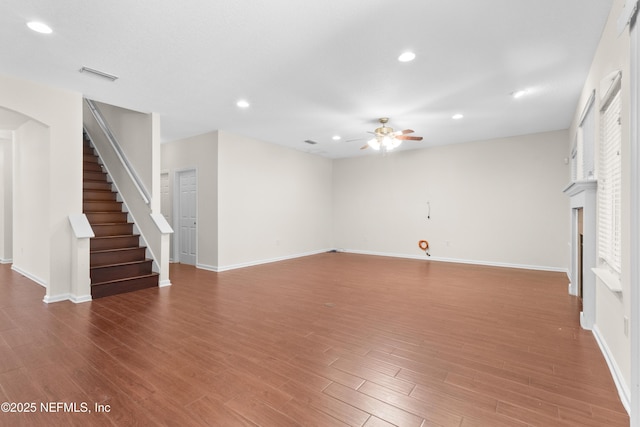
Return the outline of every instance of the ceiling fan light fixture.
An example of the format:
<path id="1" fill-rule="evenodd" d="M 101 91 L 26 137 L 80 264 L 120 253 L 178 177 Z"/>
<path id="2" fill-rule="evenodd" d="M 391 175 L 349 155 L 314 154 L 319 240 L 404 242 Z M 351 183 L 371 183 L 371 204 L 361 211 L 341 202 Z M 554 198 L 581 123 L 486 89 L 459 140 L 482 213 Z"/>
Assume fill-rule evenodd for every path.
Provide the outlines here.
<path id="1" fill-rule="evenodd" d="M 403 62 L 409 62 L 414 60 L 416 56 L 416 54 L 412 52 L 408 51 L 405 51 L 407 52 L 403 52 L 398 58 L 398 61 Z"/>
<path id="2" fill-rule="evenodd" d="M 412 129 L 406 129 L 399 131 L 394 131 L 393 128 L 386 126 L 389 119 L 384 117 L 378 119 L 382 126 L 376 129 L 372 133 L 376 136 L 369 140 L 361 149 L 371 148 L 377 151 L 381 151 L 386 152 L 391 151 L 400 146 L 404 140 L 417 141 L 421 141 L 424 137 L 416 136 L 406 136 L 414 132 Z"/>
<path id="3" fill-rule="evenodd" d="M 402 141 L 397 139 L 394 137 L 392 137 L 387 136 L 383 138 L 382 144 L 385 150 L 386 151 L 390 151 L 396 148 L 401 145 Z"/>
<path id="4" fill-rule="evenodd" d="M 381 144 L 378 140 L 377 138 L 371 138 L 367 143 L 371 148 L 377 151 L 380 150 L 381 146 Z"/>
<path id="5" fill-rule="evenodd" d="M 238 108 L 247 108 L 251 105 L 250 104 L 248 101 L 241 99 L 243 100 L 238 100 L 236 104 Z"/>
<path id="6" fill-rule="evenodd" d="M 338 141 L 342 138 L 338 135 L 335 135 L 331 138 L 335 141 Z"/>
<path id="7" fill-rule="evenodd" d="M 392 136 L 386 136 L 382 137 L 378 137 L 370 139 L 367 143 L 369 147 L 377 151 L 381 150 L 385 152 L 391 151 L 401 145 L 402 141 Z"/>

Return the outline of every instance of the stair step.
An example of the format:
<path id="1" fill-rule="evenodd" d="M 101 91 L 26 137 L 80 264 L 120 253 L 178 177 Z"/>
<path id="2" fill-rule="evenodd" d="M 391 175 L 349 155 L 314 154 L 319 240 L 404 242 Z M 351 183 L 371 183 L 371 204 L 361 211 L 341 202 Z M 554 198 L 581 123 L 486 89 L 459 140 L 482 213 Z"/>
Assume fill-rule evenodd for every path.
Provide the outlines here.
<path id="1" fill-rule="evenodd" d="M 146 260 L 146 247 L 134 247 L 132 248 L 128 248 L 104 250 L 94 251 L 90 252 L 90 267 L 109 265 L 129 262 Z"/>
<path id="2" fill-rule="evenodd" d="M 91 171 L 99 172 L 103 172 L 102 165 L 100 164 L 101 163 L 84 161 L 83 164 L 83 170 L 84 172 Z"/>
<path id="3" fill-rule="evenodd" d="M 129 235 L 133 234 L 133 223 L 92 223 L 91 226 L 96 237 L 113 236 Z"/>
<path id="4" fill-rule="evenodd" d="M 152 273 L 152 259 L 144 259 L 146 260 L 101 266 L 92 267 L 90 270 L 91 283 L 97 283 L 106 282 L 123 279 L 130 277 L 134 277 L 148 275 Z"/>
<path id="5" fill-rule="evenodd" d="M 135 247 L 139 247 L 139 235 L 135 234 L 133 235 L 111 236 L 98 237 L 90 238 L 90 251 L 97 251 L 115 249 L 119 249 Z"/>
<path id="6" fill-rule="evenodd" d="M 152 271 L 153 260 L 146 258 L 146 247 L 140 246 L 140 236 L 133 233 L 133 223 L 128 222 L 128 213 L 123 211 L 123 203 L 117 200 L 118 196 L 98 156 L 88 139 L 88 135 L 84 134 L 83 149 L 83 210 L 96 236 L 90 239 L 90 274 L 92 299 L 158 286 L 159 274 Z"/>
<path id="7" fill-rule="evenodd" d="M 100 181 L 107 181 L 107 173 L 105 172 L 89 171 L 83 171 L 83 179 L 85 180 Z"/>
<path id="8" fill-rule="evenodd" d="M 122 202 L 114 201 L 83 201 L 83 212 L 122 212 Z"/>
<path id="9" fill-rule="evenodd" d="M 83 190 L 107 190 L 112 191 L 112 184 L 108 182 L 100 181 L 89 181 L 85 180 L 83 183 Z"/>
<path id="10" fill-rule="evenodd" d="M 151 274 L 124 279 L 92 284 L 91 289 L 92 298 L 99 298 L 117 294 L 149 288 L 156 287 L 158 286 L 158 273 L 152 273 Z"/>
<path id="11" fill-rule="evenodd" d="M 88 190 L 83 190 L 83 200 L 87 201 L 94 200 L 92 201 L 104 200 L 115 201 L 116 199 L 117 193 L 110 190 L 90 190 L 86 189 Z"/>
<path id="12" fill-rule="evenodd" d="M 128 222 L 128 216 L 127 212 L 88 212 L 85 214 L 90 224 L 111 223 L 124 223 Z"/>

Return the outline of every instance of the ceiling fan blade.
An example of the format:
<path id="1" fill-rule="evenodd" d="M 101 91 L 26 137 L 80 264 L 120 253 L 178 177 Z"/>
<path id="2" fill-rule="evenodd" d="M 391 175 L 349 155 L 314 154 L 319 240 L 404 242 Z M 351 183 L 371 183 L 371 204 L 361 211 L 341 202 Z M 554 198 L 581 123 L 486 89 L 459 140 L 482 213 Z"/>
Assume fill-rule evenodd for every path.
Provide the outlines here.
<path id="1" fill-rule="evenodd" d="M 366 144 L 359 149 L 363 150 L 366 149 L 370 146 L 367 144 Z"/>
<path id="2" fill-rule="evenodd" d="M 408 134 L 409 133 L 413 133 L 414 131 L 410 129 L 404 129 L 406 130 L 398 131 L 391 133 L 392 136 L 396 137 L 402 135 Z"/>
<path id="3" fill-rule="evenodd" d="M 411 136 L 399 135 L 395 137 L 395 138 L 399 140 L 406 140 L 419 141 L 423 140 L 423 137 L 415 136 Z"/>

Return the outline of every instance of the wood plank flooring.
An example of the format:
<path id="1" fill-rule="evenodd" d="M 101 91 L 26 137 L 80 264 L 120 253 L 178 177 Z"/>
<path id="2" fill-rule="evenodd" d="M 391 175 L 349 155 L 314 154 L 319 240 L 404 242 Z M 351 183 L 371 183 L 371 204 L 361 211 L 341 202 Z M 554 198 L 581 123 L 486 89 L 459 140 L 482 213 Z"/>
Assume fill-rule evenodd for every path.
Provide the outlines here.
<path id="1" fill-rule="evenodd" d="M 0 402 L 37 403 L 37 410 L 29 413 L 0 413 L 1 426 L 106 426 L 153 425 L 180 426 L 512 426 L 629 426 L 629 422 L 605 362 L 591 333 L 579 328 L 579 299 L 568 295 L 566 274 L 336 253 L 330 253 L 215 274 L 179 264 L 170 266 L 172 286 L 113 296 L 78 305 L 68 302 L 43 304 L 44 289 L 2 265 L 0 269 Z M 52 402 L 76 403 L 78 409 L 57 407 L 57 412 L 44 412 L 40 405 Z M 96 412 L 96 403 L 102 405 L 104 412 Z"/>

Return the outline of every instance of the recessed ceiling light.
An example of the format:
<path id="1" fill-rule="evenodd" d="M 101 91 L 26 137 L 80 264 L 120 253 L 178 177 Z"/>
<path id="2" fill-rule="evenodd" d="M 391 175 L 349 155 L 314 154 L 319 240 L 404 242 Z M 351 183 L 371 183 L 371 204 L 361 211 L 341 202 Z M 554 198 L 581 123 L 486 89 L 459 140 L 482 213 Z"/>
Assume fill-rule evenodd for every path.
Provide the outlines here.
<path id="1" fill-rule="evenodd" d="M 44 34 L 48 34 L 52 33 L 52 29 L 46 24 L 41 22 L 35 21 L 31 21 L 27 23 L 27 25 L 30 29 L 36 32 Z"/>
<path id="2" fill-rule="evenodd" d="M 416 56 L 415 53 L 407 51 L 407 52 L 402 53 L 398 58 L 398 61 L 403 62 L 409 62 L 415 59 Z"/>
<path id="3" fill-rule="evenodd" d="M 335 135 L 331 138 L 335 141 L 337 141 L 341 139 L 342 138 L 338 135 Z"/>
<path id="4" fill-rule="evenodd" d="M 463 114 L 457 113 L 459 114 L 454 114 L 452 117 L 452 119 L 457 120 L 462 119 L 464 117 Z"/>
<path id="5" fill-rule="evenodd" d="M 241 100 L 237 101 L 236 105 L 241 108 L 248 108 L 250 105 L 248 101 L 244 100 Z"/>
<path id="6" fill-rule="evenodd" d="M 531 93 L 531 90 L 529 89 L 522 89 L 524 90 L 519 90 L 512 93 L 513 98 L 515 98 L 517 99 L 522 97 Z"/>

